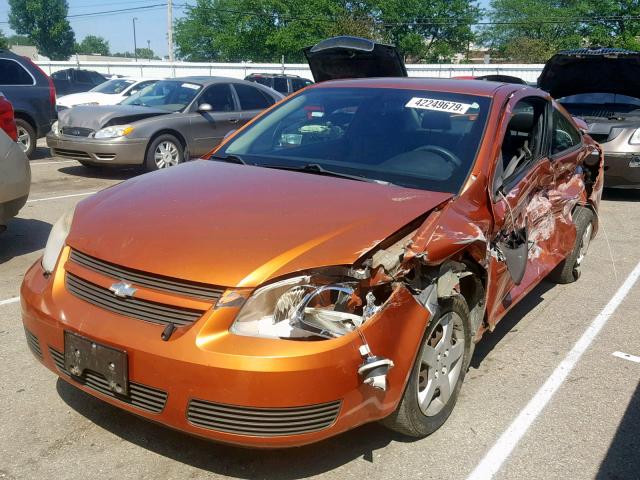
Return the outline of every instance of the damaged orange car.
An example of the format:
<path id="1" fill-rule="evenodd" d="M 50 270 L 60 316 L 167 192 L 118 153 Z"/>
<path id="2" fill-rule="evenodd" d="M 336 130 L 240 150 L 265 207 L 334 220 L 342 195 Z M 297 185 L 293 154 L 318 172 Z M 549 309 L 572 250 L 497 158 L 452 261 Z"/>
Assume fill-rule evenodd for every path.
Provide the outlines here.
<path id="1" fill-rule="evenodd" d="M 255 447 L 283 447 L 312 443 L 375 420 L 409 436 L 426 436 L 441 426 L 452 411 L 477 341 L 547 275 L 561 283 L 577 280 L 588 245 L 597 230 L 597 211 L 603 184 L 602 154 L 597 144 L 544 92 L 527 86 L 489 82 L 406 78 L 403 64 L 387 47 L 358 40 L 349 45 L 320 44 L 307 52 L 317 80 L 355 74 L 347 70 L 362 59 L 371 74 L 376 56 L 384 59 L 383 78 L 324 81 L 285 99 L 227 139 L 209 158 L 131 179 L 84 200 L 54 225 L 43 256 L 27 273 L 21 290 L 23 319 L 28 345 L 39 360 L 66 381 L 108 403 L 173 428 L 217 441 Z"/>

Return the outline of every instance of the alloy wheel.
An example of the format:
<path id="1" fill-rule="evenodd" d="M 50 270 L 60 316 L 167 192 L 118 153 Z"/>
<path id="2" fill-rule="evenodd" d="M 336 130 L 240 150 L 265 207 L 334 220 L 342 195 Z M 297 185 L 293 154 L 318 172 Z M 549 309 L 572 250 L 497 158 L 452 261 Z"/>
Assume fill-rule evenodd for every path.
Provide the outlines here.
<path id="1" fill-rule="evenodd" d="M 159 169 L 166 168 L 173 166 L 178 165 L 180 159 L 180 155 L 178 147 L 172 142 L 168 141 L 162 141 L 156 148 L 154 154 L 154 160 L 156 165 Z"/>
<path id="2" fill-rule="evenodd" d="M 24 128 L 20 126 L 17 126 L 17 142 L 25 154 L 30 149 L 31 145 L 31 138 L 28 131 Z"/>
<path id="3" fill-rule="evenodd" d="M 456 312 L 448 312 L 440 318 L 430 337 L 424 346 L 418 378 L 418 403 L 423 413 L 427 416 L 433 416 L 439 413 L 446 405 L 454 391 L 461 372 L 465 347 L 463 320 Z"/>

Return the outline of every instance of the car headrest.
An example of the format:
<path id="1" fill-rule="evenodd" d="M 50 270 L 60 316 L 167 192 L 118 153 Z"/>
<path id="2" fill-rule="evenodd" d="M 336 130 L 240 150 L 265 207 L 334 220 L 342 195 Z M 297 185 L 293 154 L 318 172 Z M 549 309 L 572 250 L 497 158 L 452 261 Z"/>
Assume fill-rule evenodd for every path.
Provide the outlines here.
<path id="1" fill-rule="evenodd" d="M 508 125 L 508 130 L 523 132 L 528 132 L 532 130 L 534 126 L 534 114 L 531 112 L 516 112 L 511 118 Z"/>
<path id="2" fill-rule="evenodd" d="M 431 111 L 427 111 L 423 114 L 422 121 L 422 128 L 430 130 L 451 130 L 451 120 L 449 114 L 445 112 Z"/>

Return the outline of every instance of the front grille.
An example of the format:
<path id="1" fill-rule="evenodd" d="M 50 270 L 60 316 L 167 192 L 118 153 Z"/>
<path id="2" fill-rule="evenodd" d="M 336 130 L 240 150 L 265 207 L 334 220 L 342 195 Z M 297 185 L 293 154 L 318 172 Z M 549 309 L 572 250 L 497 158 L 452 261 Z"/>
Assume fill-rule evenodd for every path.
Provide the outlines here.
<path id="1" fill-rule="evenodd" d="M 87 137 L 94 133 L 93 129 L 81 127 L 62 127 L 61 132 L 65 135 L 84 137 Z"/>
<path id="2" fill-rule="evenodd" d="M 222 404 L 196 399 L 192 399 L 189 403 L 187 417 L 189 422 L 200 427 L 213 430 L 241 435 L 269 437 L 302 434 L 318 431 L 329 427 L 336 421 L 341 405 L 341 401 L 336 401 L 308 406 L 285 408 L 255 408 Z"/>
<path id="3" fill-rule="evenodd" d="M 88 387 L 105 395 L 112 397 L 146 411 L 154 413 L 158 413 L 162 411 L 166 403 L 167 393 L 161 390 L 151 387 L 133 382 L 129 381 L 129 396 L 124 396 L 116 394 L 108 388 L 108 383 L 102 375 L 91 371 L 86 371 L 82 378 L 71 376 L 69 372 L 64 368 L 64 354 L 49 346 L 49 351 L 59 371 Z"/>
<path id="4" fill-rule="evenodd" d="M 85 159 L 90 161 L 91 157 L 88 153 L 80 151 L 65 149 L 55 148 L 51 150 L 54 156 L 56 156 L 65 158 L 80 159 L 84 160 Z"/>
<path id="5" fill-rule="evenodd" d="M 164 325 L 171 323 L 177 326 L 189 325 L 195 322 L 204 314 L 204 310 L 189 309 L 135 298 L 125 298 L 117 297 L 108 289 L 100 286 L 67 272 L 65 276 L 65 283 L 68 291 L 77 297 L 92 304 L 112 312 L 129 317 Z"/>
<path id="6" fill-rule="evenodd" d="M 113 278 L 131 283 L 138 286 L 145 287 L 161 291 L 203 299 L 215 303 L 220 297 L 225 290 L 210 285 L 161 276 L 116 265 L 96 258 L 80 252 L 76 250 L 72 250 L 70 256 L 70 260 L 84 267 Z"/>
<path id="7" fill-rule="evenodd" d="M 28 346 L 32 352 L 37 358 L 42 359 L 42 352 L 39 343 L 38 338 L 32 333 L 25 328 L 25 334 Z"/>

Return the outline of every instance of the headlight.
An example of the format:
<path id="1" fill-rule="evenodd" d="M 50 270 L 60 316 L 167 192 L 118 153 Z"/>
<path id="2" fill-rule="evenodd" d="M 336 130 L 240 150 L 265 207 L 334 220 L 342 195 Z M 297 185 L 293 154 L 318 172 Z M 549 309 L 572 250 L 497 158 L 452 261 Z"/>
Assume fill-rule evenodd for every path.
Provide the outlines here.
<path id="1" fill-rule="evenodd" d="M 64 246 L 69 233 L 74 213 L 74 208 L 65 214 L 54 224 L 47 241 L 42 260 L 42 266 L 46 273 L 52 273 L 55 267 L 61 252 Z"/>
<path id="2" fill-rule="evenodd" d="M 347 280 L 338 282 L 330 278 L 318 276 L 300 276 L 273 283 L 257 289 L 243 306 L 230 330 L 234 334 L 257 337 L 282 338 L 318 337 L 333 338 L 341 336 L 354 330 L 376 312 L 379 307 L 375 306 L 375 298 L 371 291 L 366 295 L 367 304 L 363 307 L 357 282 Z"/>
<path id="3" fill-rule="evenodd" d="M 104 128 L 100 130 L 95 133 L 94 138 L 113 138 L 125 136 L 132 132 L 135 129 L 129 125 L 123 125 L 121 126 L 112 126 Z"/>
<path id="4" fill-rule="evenodd" d="M 52 124 L 51 128 L 51 132 L 55 135 L 59 135 L 60 131 L 59 130 L 59 126 L 58 121 L 56 121 Z"/>
<path id="5" fill-rule="evenodd" d="M 640 145 L 640 128 L 638 129 L 636 129 L 632 135 L 629 140 L 629 144 L 636 145 Z"/>

